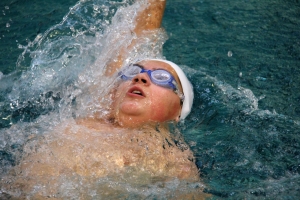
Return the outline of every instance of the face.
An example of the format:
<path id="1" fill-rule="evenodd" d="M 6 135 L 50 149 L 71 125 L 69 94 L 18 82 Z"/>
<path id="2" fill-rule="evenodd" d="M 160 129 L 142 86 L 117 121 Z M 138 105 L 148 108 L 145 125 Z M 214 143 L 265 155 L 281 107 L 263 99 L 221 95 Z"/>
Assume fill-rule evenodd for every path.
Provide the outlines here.
<path id="1" fill-rule="evenodd" d="M 146 123 L 157 122 L 164 122 L 173 120 L 178 121 L 180 116 L 181 107 L 180 102 L 180 98 L 173 90 L 156 85 L 151 82 L 150 78 L 147 73 L 141 73 L 136 75 L 133 79 L 129 81 L 125 81 L 121 83 L 116 92 L 113 104 L 114 116 L 118 122 L 121 126 L 130 127 L 136 127 L 142 125 Z M 177 75 L 175 71 L 168 64 L 158 61 L 144 61 L 137 64 L 143 66 L 146 70 L 164 69 L 170 72 L 174 77 L 178 83 L 180 83 Z"/>

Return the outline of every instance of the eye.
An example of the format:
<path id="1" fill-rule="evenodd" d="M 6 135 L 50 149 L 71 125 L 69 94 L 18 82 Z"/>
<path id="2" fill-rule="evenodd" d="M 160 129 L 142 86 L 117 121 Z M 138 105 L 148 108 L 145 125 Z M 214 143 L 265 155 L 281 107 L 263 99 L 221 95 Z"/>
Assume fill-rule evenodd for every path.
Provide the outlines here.
<path id="1" fill-rule="evenodd" d="M 166 72 L 168 71 L 162 70 L 156 70 L 152 72 L 152 78 L 153 78 L 158 81 L 167 81 L 171 79 L 171 77 L 170 73 Z"/>

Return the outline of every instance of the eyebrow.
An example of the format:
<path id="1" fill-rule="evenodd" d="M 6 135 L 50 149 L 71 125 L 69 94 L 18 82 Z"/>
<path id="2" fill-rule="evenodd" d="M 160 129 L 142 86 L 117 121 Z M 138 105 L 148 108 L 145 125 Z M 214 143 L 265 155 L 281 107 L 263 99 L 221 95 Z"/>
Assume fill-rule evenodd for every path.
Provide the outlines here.
<path id="1" fill-rule="evenodd" d="M 174 76 L 169 70 L 162 68 L 155 68 L 152 70 L 164 70 L 168 72 L 173 76 Z M 143 65 L 139 64 L 133 64 L 133 66 L 137 66 L 143 69 L 145 69 L 145 67 Z"/>
<path id="2" fill-rule="evenodd" d="M 143 69 L 144 69 L 146 68 L 142 65 L 138 64 L 133 64 L 133 66 L 137 66 Z"/>

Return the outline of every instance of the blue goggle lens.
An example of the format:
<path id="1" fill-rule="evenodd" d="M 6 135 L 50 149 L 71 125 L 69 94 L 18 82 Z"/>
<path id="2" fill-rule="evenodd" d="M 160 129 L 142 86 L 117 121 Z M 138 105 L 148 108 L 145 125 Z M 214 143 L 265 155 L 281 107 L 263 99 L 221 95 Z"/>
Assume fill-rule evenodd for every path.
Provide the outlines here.
<path id="1" fill-rule="evenodd" d="M 125 69 L 122 73 L 124 75 L 128 78 L 132 78 L 138 74 L 141 73 L 142 69 L 140 67 L 136 66 L 129 66 L 129 67 Z"/>
<path id="2" fill-rule="evenodd" d="M 151 77 L 157 81 L 161 81 L 163 82 L 171 80 L 173 78 L 171 74 L 168 72 L 164 70 L 154 70 L 156 71 L 152 71 L 151 76 Z"/>

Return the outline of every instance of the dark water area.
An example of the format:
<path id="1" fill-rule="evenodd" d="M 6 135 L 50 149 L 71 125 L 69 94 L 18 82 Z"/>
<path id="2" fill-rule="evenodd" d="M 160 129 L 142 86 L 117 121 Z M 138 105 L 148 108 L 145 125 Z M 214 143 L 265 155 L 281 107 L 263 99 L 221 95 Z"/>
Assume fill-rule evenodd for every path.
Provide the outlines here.
<path id="1" fill-rule="evenodd" d="M 212 199 L 300 199 L 300 137 L 299 133 L 300 123 L 300 46 L 300 2 L 296 0 L 283 1 L 279 0 L 266 1 L 250 0 L 211 1 L 189 0 L 168 0 L 163 23 L 169 37 L 164 46 L 163 55 L 168 59 L 184 67 L 194 86 L 195 97 L 193 110 L 185 122 L 180 124 L 180 129 L 195 155 L 197 165 L 201 172 L 201 178 L 207 187 L 204 191 L 213 195 Z M 49 1 L 33 1 L 1 0 L 0 5 L 0 78 L 6 75 L 7 82 L 0 82 L 0 128 L 6 128 L 19 121 L 21 115 L 27 115 L 25 121 L 33 121 L 37 116 L 50 111 L 37 104 L 29 104 L 18 110 L 9 109 L 6 96 L 11 92 L 10 84 L 14 83 L 23 71 L 28 70 L 29 64 L 17 65 L 18 58 L 24 50 L 20 46 L 24 46 L 51 27 L 60 22 L 69 10 L 78 1 Z M 2 165 L 8 162 L 13 163 L 13 159 L 4 151 L 0 152 Z M 11 123 L 5 118 L 13 112 Z"/>
<path id="2" fill-rule="evenodd" d="M 274 199 L 298 199 L 300 194 L 299 187 L 300 180 L 299 175 L 300 170 L 299 105 L 300 72 L 299 68 L 300 54 L 299 40 L 300 36 L 300 3 L 296 1 L 176 1 L 169 4 L 166 14 L 164 25 L 171 36 L 164 47 L 164 56 L 180 64 L 190 66 L 199 73 L 191 74 L 196 92 L 195 106 L 188 129 L 190 140 L 197 142 L 193 148 L 198 160 L 198 165 L 202 172 L 202 179 L 212 187 L 209 191 L 219 197 L 237 199 L 243 198 Z"/>
<path id="3" fill-rule="evenodd" d="M 239 85 L 249 88 L 258 96 L 263 95 L 267 97 L 260 101 L 260 109 L 267 109 L 271 111 L 274 109 L 279 113 L 294 117 L 299 120 L 299 94 L 296 92 L 300 85 L 299 75 L 300 43 L 299 45 L 300 31 L 299 20 L 300 12 L 299 1 L 280 1 L 276 0 L 267 2 L 255 1 L 192 1 L 185 2 L 177 1 L 173 3 L 169 2 L 164 23 L 168 33 L 172 35 L 165 46 L 164 54 L 168 57 L 173 56 L 177 63 L 184 64 L 196 68 L 200 66 L 206 69 L 211 76 L 216 76 L 219 80 L 224 81 L 235 87 Z M 228 51 L 232 51 L 232 57 L 228 57 Z M 242 72 L 242 77 L 238 76 Z"/>

